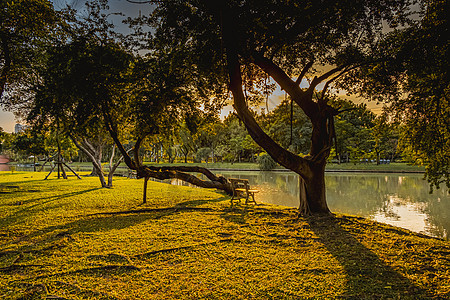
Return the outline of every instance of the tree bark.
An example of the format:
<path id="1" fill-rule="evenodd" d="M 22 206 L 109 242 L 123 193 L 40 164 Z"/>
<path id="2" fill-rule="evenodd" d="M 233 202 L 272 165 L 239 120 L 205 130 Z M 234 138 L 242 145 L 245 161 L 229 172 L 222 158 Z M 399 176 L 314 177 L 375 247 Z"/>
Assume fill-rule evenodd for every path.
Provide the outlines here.
<path id="1" fill-rule="evenodd" d="M 334 123 L 333 118 L 335 111 L 323 101 L 312 101 L 313 93 L 316 86 L 320 83 L 320 79 L 315 78 L 306 92 L 300 88 L 298 84 L 289 78 L 286 73 L 268 59 L 257 54 L 254 62 L 273 78 L 291 97 L 304 111 L 306 115 L 310 118 L 313 125 L 312 142 L 310 153 L 307 157 L 300 157 L 283 148 L 267 135 L 258 124 L 249 110 L 242 87 L 243 86 L 238 48 L 236 49 L 235 31 L 233 27 L 233 13 L 223 7 L 222 31 L 227 61 L 228 71 L 230 82 L 230 89 L 233 95 L 234 107 L 238 116 L 255 142 L 264 149 L 276 161 L 281 165 L 299 174 L 300 178 L 300 214 L 319 213 L 330 214 L 326 200 L 324 173 L 326 160 L 330 152 L 334 136 Z M 331 76 L 334 72 L 327 72 Z"/>
<path id="2" fill-rule="evenodd" d="M 145 177 L 144 180 L 143 198 L 143 203 L 144 203 L 148 202 L 146 201 L 147 197 L 147 185 L 149 178 L 150 177 Z"/>
<path id="3" fill-rule="evenodd" d="M 330 211 L 327 205 L 326 197 L 325 178 L 325 163 L 321 163 L 311 168 L 311 177 L 304 181 L 304 186 L 305 192 L 304 196 L 300 200 L 300 207 L 307 207 L 307 210 L 304 211 L 300 210 L 300 213 L 305 215 L 312 214 L 324 213 L 328 214 Z"/>

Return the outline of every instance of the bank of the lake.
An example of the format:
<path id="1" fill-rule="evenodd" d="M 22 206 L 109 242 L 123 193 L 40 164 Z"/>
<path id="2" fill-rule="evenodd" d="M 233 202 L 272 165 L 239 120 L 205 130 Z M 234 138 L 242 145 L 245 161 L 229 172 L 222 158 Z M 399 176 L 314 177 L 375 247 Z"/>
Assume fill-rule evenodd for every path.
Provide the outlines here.
<path id="1" fill-rule="evenodd" d="M 393 163 L 376 165 L 375 163 L 343 163 L 339 164 L 335 163 L 328 163 L 326 167 L 326 172 L 366 172 L 389 173 L 425 173 L 425 166 L 414 165 L 402 162 L 391 162 Z M 180 162 L 172 163 L 163 162 L 159 163 L 149 162 L 145 162 L 145 164 L 157 166 L 201 166 L 212 170 L 216 170 L 220 171 L 227 170 L 258 171 L 260 170 L 257 163 L 251 163 L 247 162 L 237 163 L 220 162 L 212 163 L 184 163 Z M 80 171 L 92 168 L 92 164 L 88 162 L 73 162 L 67 164 L 75 170 Z M 30 170 L 32 167 L 31 162 L 27 163 L 12 162 L 4 167 L 13 166 L 21 170 Z M 285 172 L 290 171 L 280 166 L 279 166 L 274 169 L 274 171 Z M 118 168 L 127 168 L 123 162 Z M 36 167 L 39 171 L 40 166 Z"/>
<path id="2" fill-rule="evenodd" d="M 142 181 L 116 177 L 113 189 L 101 189 L 96 178 L 83 177 L 81 181 L 72 176 L 67 180 L 52 178 L 44 181 L 45 173 L 17 172 L 0 172 L 0 290 L 0 299 L 16 299 L 20 297 L 82 299 L 194 299 L 203 298 L 226 299 L 301 299 L 306 298 L 329 299 L 338 298 L 361 299 L 445 299 L 450 297 L 450 243 L 361 218 L 344 215 L 329 217 L 298 217 L 295 209 L 268 205 L 237 205 L 230 207 L 229 197 L 215 191 L 163 184 L 154 182 L 149 183 L 148 204 L 141 205 Z"/>

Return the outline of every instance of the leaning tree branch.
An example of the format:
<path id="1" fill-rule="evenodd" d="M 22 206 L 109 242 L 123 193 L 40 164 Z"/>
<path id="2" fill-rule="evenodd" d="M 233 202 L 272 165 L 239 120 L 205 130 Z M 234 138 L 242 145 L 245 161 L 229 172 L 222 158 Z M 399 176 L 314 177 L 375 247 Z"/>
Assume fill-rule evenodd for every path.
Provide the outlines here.
<path id="1" fill-rule="evenodd" d="M 207 188 L 213 188 L 222 190 L 231 195 L 232 193 L 232 188 L 230 183 L 224 176 L 216 176 L 206 168 L 198 167 L 163 167 L 145 166 L 132 160 L 129 154 L 125 149 L 119 139 L 117 130 L 108 112 L 104 111 L 104 117 L 107 129 L 121 153 L 126 164 L 131 170 L 136 170 L 137 178 L 154 178 L 162 180 L 176 178 L 200 187 Z M 138 150 L 142 142 L 142 137 L 136 143 L 133 149 L 134 155 L 138 155 Z M 210 181 L 203 180 L 193 175 L 185 172 L 198 173 L 204 174 Z M 135 161 L 139 161 L 137 156 Z"/>
<path id="2" fill-rule="evenodd" d="M 312 66 L 314 63 L 313 59 L 312 61 L 311 61 L 305 65 L 305 66 L 302 70 L 296 81 L 296 84 L 299 85 L 301 84 L 301 82 L 308 71 Z"/>
<path id="3" fill-rule="evenodd" d="M 75 136 L 69 133 L 69 136 L 73 142 L 76 146 L 78 148 L 85 154 L 89 157 L 91 161 L 99 173 L 99 174 L 102 173 L 102 168 L 101 166 L 96 159 L 89 149 L 82 145 L 82 143 L 78 142 L 78 141 L 75 137 Z"/>
<path id="4" fill-rule="evenodd" d="M 138 168 L 137 173 L 137 178 L 155 178 L 160 180 L 171 179 L 176 178 L 200 187 L 207 188 L 212 188 L 222 190 L 231 195 L 232 193 L 232 188 L 230 183 L 225 177 L 221 176 L 217 176 L 211 173 L 208 169 L 200 167 L 161 167 L 147 166 L 143 165 Z M 203 180 L 194 175 L 190 174 L 186 172 L 199 173 L 204 174 L 208 174 L 207 176 L 209 180 Z M 180 171 L 180 170 L 183 170 L 187 172 Z"/>
<path id="5" fill-rule="evenodd" d="M 132 159 L 129 154 L 125 149 L 118 137 L 117 130 L 117 128 L 112 121 L 112 119 L 109 113 L 104 109 L 103 113 L 106 126 L 106 127 L 112 138 L 122 155 L 125 163 L 130 169 L 136 170 L 137 166 Z"/>

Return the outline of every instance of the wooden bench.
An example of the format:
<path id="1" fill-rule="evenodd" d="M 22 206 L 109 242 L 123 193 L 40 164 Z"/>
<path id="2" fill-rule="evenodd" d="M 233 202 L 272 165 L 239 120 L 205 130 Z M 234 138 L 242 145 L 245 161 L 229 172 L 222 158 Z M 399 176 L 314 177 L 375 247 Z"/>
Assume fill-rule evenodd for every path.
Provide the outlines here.
<path id="1" fill-rule="evenodd" d="M 231 199 L 231 203 L 233 203 L 233 200 L 236 199 L 240 201 L 240 199 L 244 198 L 246 199 L 245 203 L 246 205 L 249 201 L 256 204 L 255 198 L 254 197 L 255 193 L 259 193 L 259 190 L 253 189 L 250 188 L 249 183 L 247 179 L 240 179 L 230 178 L 229 180 L 232 186 L 233 191 L 233 195 Z"/>

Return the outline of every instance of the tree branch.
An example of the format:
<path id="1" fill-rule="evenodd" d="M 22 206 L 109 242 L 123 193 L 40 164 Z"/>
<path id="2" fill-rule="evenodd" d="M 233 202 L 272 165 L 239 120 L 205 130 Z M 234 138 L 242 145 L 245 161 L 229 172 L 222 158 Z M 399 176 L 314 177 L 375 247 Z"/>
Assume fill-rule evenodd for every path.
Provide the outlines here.
<path id="1" fill-rule="evenodd" d="M 268 154 L 283 166 L 305 176 L 310 177 L 307 160 L 296 155 L 288 151 L 282 147 L 266 134 L 258 124 L 249 110 L 246 104 L 242 88 L 242 80 L 240 66 L 238 59 L 238 54 L 234 46 L 233 33 L 233 26 L 229 23 L 233 18 L 223 18 L 229 21 L 223 26 L 224 42 L 225 43 L 228 70 L 230 81 L 230 90 L 232 91 L 234 102 L 234 107 L 239 117 L 246 127 L 250 135 L 256 143 L 266 150 Z M 258 65 L 276 80 L 292 97 L 291 93 L 297 97 L 301 97 L 303 93 L 293 80 L 289 78 L 284 71 L 283 71 L 271 61 L 258 54 L 255 58 L 255 63 Z M 309 113 L 312 113 L 308 106 L 314 103 L 302 102 L 302 105 L 306 107 Z"/>
<path id="2" fill-rule="evenodd" d="M 117 129 L 112 122 L 110 115 L 105 110 L 103 113 L 106 127 L 112 138 L 117 146 L 123 157 L 126 164 L 130 169 L 137 170 L 137 167 L 128 153 L 123 146 L 118 137 L 117 130 Z"/>
<path id="3" fill-rule="evenodd" d="M 200 187 L 207 188 L 211 188 L 223 190 L 227 193 L 231 195 L 232 193 L 232 189 L 231 185 L 225 177 L 221 176 L 216 176 L 207 169 L 200 167 L 163 167 L 145 166 L 141 166 L 137 171 L 137 178 L 154 178 L 162 180 L 176 178 Z M 208 177 L 209 181 L 200 179 L 194 175 L 184 172 L 199 173 L 203 174 Z"/>
<path id="4" fill-rule="evenodd" d="M 318 85 L 325 80 L 337 72 L 338 72 L 344 68 L 344 66 L 339 66 L 329 71 L 318 77 L 314 77 L 308 89 L 309 90 L 314 90 L 317 86 Z"/>
<path id="5" fill-rule="evenodd" d="M 300 107 L 310 119 L 314 117 L 317 112 L 317 108 L 316 104 L 308 97 L 308 93 L 306 93 L 300 88 L 298 84 L 291 79 L 283 70 L 272 61 L 260 54 L 256 53 L 253 57 L 254 63 L 257 65 L 273 78 L 280 86 L 284 90 L 288 93 L 291 97 Z"/>
<path id="6" fill-rule="evenodd" d="M 311 62 L 307 63 L 301 72 L 295 83 L 300 86 L 301 82 L 308 71 L 312 66 L 314 63 L 314 61 L 309 61 Z"/>
<path id="7" fill-rule="evenodd" d="M 94 166 L 101 175 L 102 172 L 102 168 L 92 153 L 80 143 L 77 140 L 73 135 L 69 133 L 69 136 L 74 143 L 77 147 L 78 148 L 89 157 Z"/>

